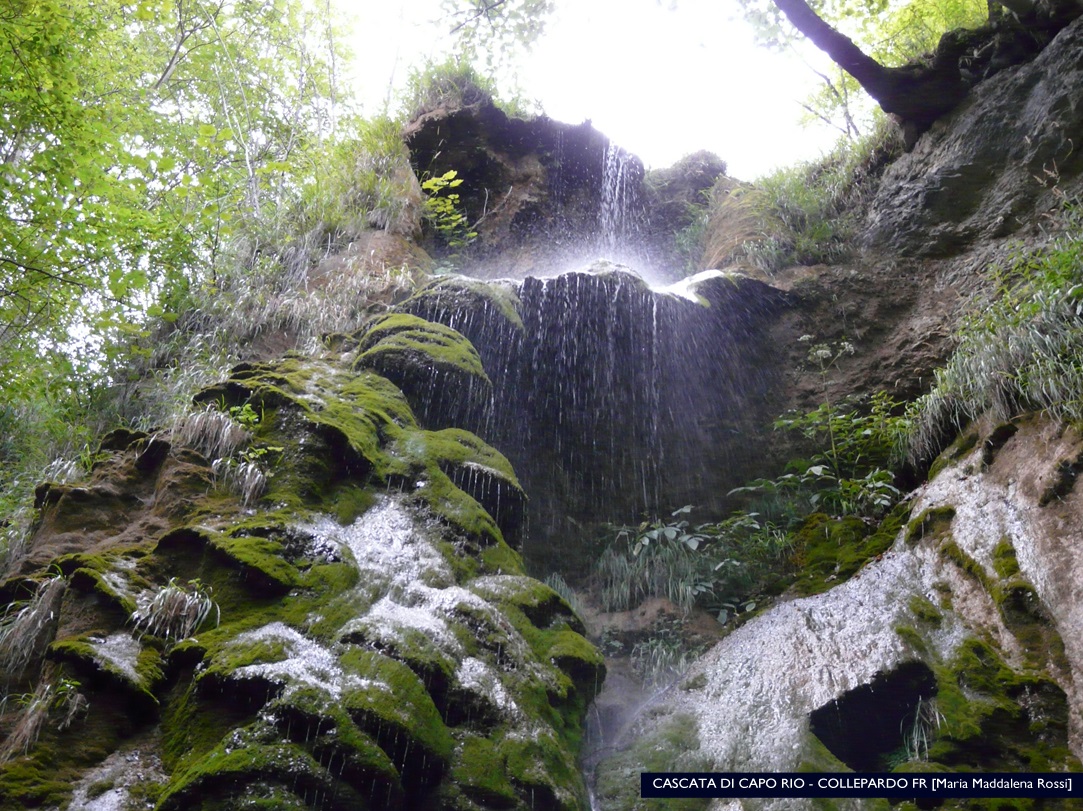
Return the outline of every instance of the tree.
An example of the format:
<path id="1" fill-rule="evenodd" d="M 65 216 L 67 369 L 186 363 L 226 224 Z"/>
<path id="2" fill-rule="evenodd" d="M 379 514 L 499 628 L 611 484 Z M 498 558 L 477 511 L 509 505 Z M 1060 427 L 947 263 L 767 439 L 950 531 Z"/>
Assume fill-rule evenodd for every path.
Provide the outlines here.
<path id="1" fill-rule="evenodd" d="M 0 431 L 0 493 L 7 495 L 19 464 L 39 462 L 42 453 L 79 450 L 94 398 L 124 370 L 133 353 L 145 352 L 147 320 L 163 314 L 183 289 L 216 282 L 237 233 L 261 234 L 310 168 L 300 157 L 334 132 L 336 118 L 349 110 L 334 86 L 338 42 L 331 36 L 329 0 L 6 0 L 0 3 L 0 162 Z"/>
<path id="2" fill-rule="evenodd" d="M 448 23 L 449 32 L 457 38 L 463 55 L 470 60 L 482 60 L 492 70 L 517 49 L 530 47 L 543 32 L 545 21 L 555 8 L 555 0 L 443 0 L 442 7 Z"/>
<path id="3" fill-rule="evenodd" d="M 982 29 L 971 31 L 950 31 L 944 34 L 930 58 L 895 67 L 885 66 L 867 54 L 850 38 L 828 23 L 804 0 L 771 0 L 775 7 L 798 30 L 860 84 L 885 112 L 897 115 L 908 128 L 912 137 L 921 132 L 940 116 L 954 108 L 966 95 L 974 80 L 988 75 L 963 70 L 962 63 L 965 57 L 969 61 L 983 50 L 989 51 L 1007 36 L 1026 44 L 1031 54 L 1041 49 L 1054 34 L 1083 11 L 1072 0 L 1055 0 L 1043 5 L 1035 5 L 1029 0 L 1011 0 L 1013 17 L 991 14 L 989 23 Z M 1016 48 L 1015 59 L 1020 62 L 1024 55 Z"/>

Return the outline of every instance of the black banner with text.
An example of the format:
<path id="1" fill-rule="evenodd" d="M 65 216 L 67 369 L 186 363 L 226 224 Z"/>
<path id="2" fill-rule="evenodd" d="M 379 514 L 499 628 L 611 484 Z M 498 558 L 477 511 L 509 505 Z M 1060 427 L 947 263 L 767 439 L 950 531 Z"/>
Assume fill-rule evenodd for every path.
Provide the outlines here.
<path id="1" fill-rule="evenodd" d="M 641 775 L 641 797 L 646 798 L 851 798 L 1062 798 L 1083 796 L 1083 775 L 1063 773 L 852 773 L 733 773 L 729 772 L 665 773 L 648 772 Z"/>

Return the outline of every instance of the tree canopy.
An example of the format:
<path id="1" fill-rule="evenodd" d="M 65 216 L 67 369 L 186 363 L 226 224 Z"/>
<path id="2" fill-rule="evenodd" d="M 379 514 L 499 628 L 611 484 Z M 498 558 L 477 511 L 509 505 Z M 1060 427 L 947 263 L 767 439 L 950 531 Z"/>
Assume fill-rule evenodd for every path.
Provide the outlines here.
<path id="1" fill-rule="evenodd" d="M 336 72 L 343 56 L 331 22 L 330 4 L 288 0 L 7 0 L 0 4 L 0 178 L 0 394 L 0 489 L 7 489 L 12 457 L 31 455 L 43 439 L 27 427 L 36 423 L 63 444 L 78 444 L 85 406 L 135 352 L 149 352 L 144 336 L 148 317 L 174 317 L 187 289 L 216 281 L 231 234 L 260 231 L 296 191 L 309 169 L 309 156 L 334 133 L 337 120 L 351 113 L 347 98 L 339 92 Z"/>

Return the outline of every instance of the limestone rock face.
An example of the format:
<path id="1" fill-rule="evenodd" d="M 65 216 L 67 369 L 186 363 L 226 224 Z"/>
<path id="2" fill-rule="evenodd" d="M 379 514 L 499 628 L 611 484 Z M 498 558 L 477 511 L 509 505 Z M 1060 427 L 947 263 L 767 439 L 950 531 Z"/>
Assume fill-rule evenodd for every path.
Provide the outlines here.
<path id="1" fill-rule="evenodd" d="M 598 262 L 586 269 L 552 278 L 489 285 L 470 279 L 442 279 L 402 305 L 406 311 L 457 330 L 472 340 L 493 382 L 494 409 L 479 433 L 511 458 L 529 494 L 530 545 L 524 551 L 531 563 L 568 572 L 583 564 L 582 524 L 605 521 L 632 522 L 660 504 L 719 506 L 728 490 L 745 482 L 762 464 L 752 439 L 765 429 L 761 404 L 784 386 L 776 353 L 763 341 L 765 325 L 787 304 L 784 293 L 736 274 L 707 273 L 668 290 L 654 291 L 626 267 Z"/>
<path id="2" fill-rule="evenodd" d="M 454 170 L 462 183 L 457 190 L 469 222 L 476 225 L 478 240 L 471 253 L 472 273 L 482 274 L 487 260 L 499 255 L 500 263 L 492 267 L 490 275 L 523 277 L 531 273 L 541 274 L 597 245 L 615 249 L 632 238 L 643 216 L 642 183 L 644 171 L 640 160 L 617 146 L 586 122 L 575 126 L 540 117 L 527 120 L 509 117 L 488 99 L 456 109 L 440 109 L 427 113 L 406 127 L 405 136 L 416 174 L 424 180 Z"/>
<path id="3" fill-rule="evenodd" d="M 643 735 L 624 755 L 602 760 L 596 771 L 602 808 L 625 808 L 615 776 L 631 770 L 652 746 L 668 747 L 674 756 L 705 770 L 926 770 L 939 768 L 1017 771 L 1079 769 L 1083 745 L 1079 687 L 1083 660 L 1080 629 L 1083 574 L 1076 555 L 1083 495 L 1071 487 L 1083 444 L 1078 434 L 1037 417 L 1020 420 L 1014 432 L 976 432 L 948 451 L 936 477 L 914 495 L 911 520 L 888 551 L 845 582 L 818 596 L 785 601 L 734 631 L 710 651 L 664 697 L 641 709 L 609 745 L 620 747 Z M 813 808 L 809 800 L 745 800 L 727 808 Z M 696 729 L 674 747 L 669 728 Z M 872 801 L 840 801 L 839 808 L 869 808 Z M 906 731 L 916 729 L 926 738 L 917 750 Z"/>
<path id="4" fill-rule="evenodd" d="M 0 706 L 0 809 L 98 807 L 180 809 L 586 809 L 588 797 L 575 761 L 583 716 L 604 675 L 604 665 L 566 601 L 525 574 L 517 551 L 525 496 L 507 459 L 471 432 L 426 420 L 429 383 L 470 397 L 468 381 L 478 382 L 488 401 L 488 379 L 470 342 L 450 328 L 401 314 L 339 341 L 337 352 L 236 367 L 228 380 L 201 393 L 193 411 L 153 436 L 123 430 L 109 436 L 87 481 L 38 488 L 39 519 L 19 575 L 0 584 L 0 599 L 9 606 L 0 636 L 0 671 L 6 695 L 21 697 Z"/>
<path id="5" fill-rule="evenodd" d="M 1083 128 L 1083 20 L 1078 20 L 1062 31 L 1036 59 L 1014 70 L 1002 72 L 973 88 L 960 108 L 934 125 L 908 154 L 896 161 L 886 172 L 869 216 L 865 243 L 877 250 L 916 256 L 943 256 L 955 253 L 977 241 L 1009 235 L 1080 190 L 1083 153 L 1078 148 L 1078 134 Z"/>

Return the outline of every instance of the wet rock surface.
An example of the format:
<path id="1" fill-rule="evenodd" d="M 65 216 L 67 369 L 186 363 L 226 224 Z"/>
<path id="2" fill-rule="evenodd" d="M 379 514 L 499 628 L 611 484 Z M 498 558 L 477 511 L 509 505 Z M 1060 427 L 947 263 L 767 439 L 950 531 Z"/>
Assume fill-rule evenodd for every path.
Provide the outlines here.
<path id="1" fill-rule="evenodd" d="M 936 124 L 917 143 L 914 149 L 888 168 L 868 218 L 867 244 L 878 250 L 914 256 L 938 257 L 954 254 L 980 240 L 1002 238 L 1032 224 L 1062 201 L 1079 193 L 1083 159 L 1073 136 L 1083 124 L 1080 53 L 1083 42 L 1083 21 L 1077 21 L 1062 31 L 1032 62 L 997 75 L 975 87 L 958 110 Z"/>
<path id="2" fill-rule="evenodd" d="M 1 585 L 20 621 L 0 649 L 7 694 L 28 697 L 0 708 L 0 807 L 124 809 L 363 808 L 585 808 L 587 795 L 575 761 L 584 713 L 605 675 L 601 657 L 581 635 L 582 625 L 558 594 L 524 574 L 520 557 L 504 540 L 519 541 L 523 493 L 505 457 L 465 430 L 420 422 L 395 377 L 422 408 L 426 388 L 407 384 L 423 369 L 488 381 L 470 344 L 458 333 L 413 317 L 403 324 L 381 322 L 344 342 L 344 352 L 237 367 L 229 380 L 203 393 L 192 413 L 153 438 L 130 433 L 110 438 L 89 483 L 40 487 L 41 517 L 20 575 Z"/>
<path id="3" fill-rule="evenodd" d="M 727 491 L 751 478 L 762 463 L 755 446 L 763 431 L 765 406 L 784 384 L 777 356 L 764 341 L 765 326 L 788 304 L 784 293 L 739 275 L 707 273 L 669 291 L 653 291 L 637 275 L 618 265 L 599 263 L 581 272 L 488 287 L 467 279 L 443 279 L 402 306 L 407 311 L 447 325 L 472 339 L 493 381 L 494 409 L 479 433 L 510 456 L 529 494 L 527 559 L 544 570 L 574 571 L 587 551 L 569 541 L 582 534 L 581 525 L 599 521 L 630 522 L 661 504 L 693 504 L 719 508 Z"/>
<path id="4" fill-rule="evenodd" d="M 645 216 L 642 186 L 644 170 L 639 159 L 617 146 L 587 122 L 572 126 L 543 116 L 527 120 L 509 116 L 487 99 L 456 109 L 441 108 L 426 113 L 406 127 L 405 136 L 416 174 L 423 179 L 454 171 L 464 184 L 458 189 L 467 219 L 478 233 L 478 242 L 470 254 L 474 274 L 523 277 L 549 269 L 602 248 L 611 251 L 627 246 Z"/>
<path id="5" fill-rule="evenodd" d="M 733 631 L 669 689 L 641 708 L 639 727 L 641 736 L 675 752 L 670 726 L 696 730 L 680 747 L 681 759 L 705 770 L 759 771 L 928 770 L 1078 771 L 1081 767 L 1078 625 L 1079 568 L 1065 556 L 1075 539 L 1080 495 L 1073 490 L 1054 504 L 1038 507 L 1042 491 L 1058 475 L 1059 463 L 1079 455 L 1080 437 L 1038 417 L 1024 420 L 991 464 L 982 465 L 982 442 L 954 458 L 914 498 L 911 521 L 890 550 L 847 581 L 818 596 L 785 601 Z M 635 744 L 616 756 L 603 757 L 595 772 L 600 790 L 612 784 L 613 775 L 648 768 L 651 746 Z M 742 800 L 724 808 L 814 808 L 812 800 Z M 1014 595 L 1021 590 L 1031 595 L 1026 612 L 1018 612 Z M 628 808 L 627 801 L 613 793 L 601 808 Z M 839 801 L 839 808 L 873 808 L 873 801 Z M 917 751 L 906 732 L 918 728 L 926 747 Z M 1046 801 L 1049 807 L 1070 807 L 1072 800 Z"/>

